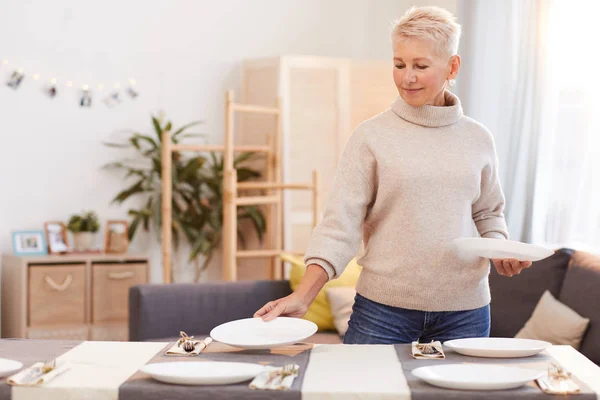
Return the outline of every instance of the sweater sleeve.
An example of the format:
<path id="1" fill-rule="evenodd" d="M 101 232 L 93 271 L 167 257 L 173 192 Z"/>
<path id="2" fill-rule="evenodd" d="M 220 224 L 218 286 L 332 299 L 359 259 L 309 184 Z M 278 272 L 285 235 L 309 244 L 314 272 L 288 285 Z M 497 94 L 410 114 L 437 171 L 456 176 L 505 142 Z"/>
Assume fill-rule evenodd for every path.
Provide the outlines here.
<path id="1" fill-rule="evenodd" d="M 472 217 L 474 222 L 481 237 L 501 239 L 508 239 L 509 235 L 504 215 L 505 198 L 500 183 L 498 172 L 498 160 L 493 139 L 490 134 L 491 145 L 490 156 L 490 162 L 485 165 L 481 172 L 481 190 L 479 198 L 472 204 Z"/>
<path id="2" fill-rule="evenodd" d="M 330 280 L 340 276 L 351 259 L 356 255 L 362 239 L 362 225 L 369 208 L 374 200 L 376 187 L 376 160 L 367 143 L 365 134 L 357 130 L 348 141 L 339 161 L 322 221 L 314 228 L 305 256 L 306 265 L 315 264 L 320 265 L 328 274 Z"/>

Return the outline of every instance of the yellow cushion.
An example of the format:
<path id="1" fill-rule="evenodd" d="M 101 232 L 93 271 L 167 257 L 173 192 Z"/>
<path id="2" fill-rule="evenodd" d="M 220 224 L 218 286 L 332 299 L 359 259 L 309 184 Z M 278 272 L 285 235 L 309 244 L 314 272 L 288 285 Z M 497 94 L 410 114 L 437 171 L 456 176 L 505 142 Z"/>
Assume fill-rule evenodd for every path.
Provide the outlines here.
<path id="1" fill-rule="evenodd" d="M 352 259 L 340 277 L 327 282 L 319 293 L 303 318 L 313 322 L 317 325 L 320 331 L 327 330 L 335 330 L 334 320 L 326 293 L 327 288 L 346 286 L 344 287 L 355 287 L 362 268 L 357 264 L 356 259 Z M 303 257 L 286 253 L 279 255 L 283 261 L 290 262 L 291 266 L 290 277 L 290 283 L 291 289 L 295 291 L 299 284 L 306 270 L 306 268 Z"/>

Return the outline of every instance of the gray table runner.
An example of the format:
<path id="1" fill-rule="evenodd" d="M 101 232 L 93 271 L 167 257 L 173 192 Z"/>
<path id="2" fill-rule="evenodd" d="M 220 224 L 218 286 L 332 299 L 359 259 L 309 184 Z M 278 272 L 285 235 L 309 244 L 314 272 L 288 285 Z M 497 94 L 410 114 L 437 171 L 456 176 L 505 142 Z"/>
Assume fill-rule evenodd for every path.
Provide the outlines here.
<path id="1" fill-rule="evenodd" d="M 237 400 L 256 399 L 301 400 L 301 389 L 312 346 L 311 344 L 300 344 L 267 350 L 247 350 L 237 349 L 214 341 L 201 353 L 195 357 L 166 356 L 163 352 L 174 344 L 172 343 L 148 363 L 175 361 L 179 362 L 198 361 L 221 361 L 259 363 L 274 366 L 281 366 L 291 362 L 300 365 L 300 373 L 289 390 L 284 391 L 254 390 L 248 387 L 249 381 L 233 385 L 189 386 L 168 384 L 159 382 L 140 372 L 136 373 L 119 388 L 119 400 L 161 400 L 165 399 L 180 400 L 220 399 Z"/>
<path id="2" fill-rule="evenodd" d="M 541 354 L 532 357 L 499 359 L 472 357 L 462 355 L 444 348 L 446 359 L 438 360 L 414 359 L 411 355 L 411 344 L 398 344 L 394 346 L 409 386 L 412 400 L 461 399 L 480 400 L 537 399 L 543 400 L 556 399 L 565 400 L 565 395 L 552 395 L 544 393 L 534 381 L 518 389 L 493 391 L 472 391 L 438 388 L 427 383 L 414 376 L 411 371 L 418 367 L 434 365 L 467 363 L 474 364 L 489 364 L 507 366 L 523 366 L 527 364 L 536 364 L 545 370 L 550 362 L 555 360 L 552 356 Z M 567 395 L 580 400 L 597 400 L 596 394 L 586 385 L 576 378 L 574 379 L 581 389 L 581 393 L 576 395 Z"/>
<path id="3" fill-rule="evenodd" d="M 81 341 L 58 340 L 6 339 L 0 339 L 0 357 L 15 360 L 23 363 L 25 368 L 30 366 L 39 361 L 51 360 L 63 354 L 82 343 Z M 5 378 L 0 378 L 0 400 L 11 400 L 11 386 L 7 384 Z"/>

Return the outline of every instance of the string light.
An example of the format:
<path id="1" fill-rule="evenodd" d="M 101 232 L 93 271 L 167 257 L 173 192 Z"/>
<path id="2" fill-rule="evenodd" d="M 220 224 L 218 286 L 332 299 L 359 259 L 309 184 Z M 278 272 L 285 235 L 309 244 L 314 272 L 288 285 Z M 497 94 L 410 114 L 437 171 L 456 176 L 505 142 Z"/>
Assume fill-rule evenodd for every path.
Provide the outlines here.
<path id="1" fill-rule="evenodd" d="M 128 95 L 132 100 L 138 96 L 138 92 L 134 88 L 137 82 L 132 76 L 126 80 L 122 81 L 115 81 L 112 85 L 114 88 L 104 102 L 111 108 L 123 102 L 121 96 Z M 82 92 L 79 106 L 86 107 L 91 107 L 91 97 L 95 87 L 99 92 L 111 87 L 111 83 L 106 84 L 93 82 L 92 85 L 79 83 L 71 80 L 63 79 L 60 83 L 68 88 L 76 88 L 81 87 Z M 53 77 L 49 79 L 45 75 L 43 78 L 46 94 L 53 98 L 57 93 L 57 78 Z M 24 69 L 20 67 L 15 69 L 12 67 L 14 71 L 8 85 L 16 89 L 18 88 L 20 83 L 24 76 Z M 30 75 L 36 81 L 42 80 L 41 74 L 37 72 Z M 0 59 L 0 66 L 4 66 L 9 65 L 9 59 Z M 123 92 L 120 91 L 123 87 Z M 14 65 L 14 62 L 10 64 Z"/>

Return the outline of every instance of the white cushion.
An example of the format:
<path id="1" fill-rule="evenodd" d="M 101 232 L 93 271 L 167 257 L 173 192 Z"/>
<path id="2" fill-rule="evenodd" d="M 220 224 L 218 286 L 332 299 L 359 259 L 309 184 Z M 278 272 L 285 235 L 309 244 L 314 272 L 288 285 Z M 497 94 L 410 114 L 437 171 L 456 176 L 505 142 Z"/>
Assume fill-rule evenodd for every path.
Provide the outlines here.
<path id="1" fill-rule="evenodd" d="M 559 301 L 546 289 L 536 306 L 530 318 L 525 324 L 523 328 L 516 334 L 515 338 L 526 338 L 531 339 L 544 340 L 556 345 L 570 345 L 576 349 L 580 348 L 581 342 L 584 334 L 589 324 L 590 320 L 581 316 L 569 307 Z"/>

